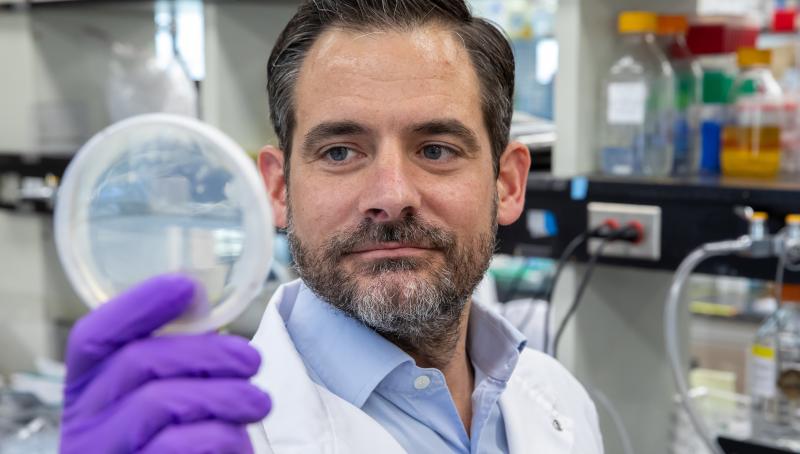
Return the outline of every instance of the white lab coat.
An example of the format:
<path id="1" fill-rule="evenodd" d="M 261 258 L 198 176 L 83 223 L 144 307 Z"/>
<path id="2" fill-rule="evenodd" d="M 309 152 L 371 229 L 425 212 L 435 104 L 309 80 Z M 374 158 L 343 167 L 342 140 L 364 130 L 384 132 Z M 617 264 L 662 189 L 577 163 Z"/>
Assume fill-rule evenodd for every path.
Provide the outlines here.
<path id="1" fill-rule="evenodd" d="M 273 400 L 273 410 L 265 420 L 247 427 L 256 454 L 307 454 L 311 453 L 352 454 L 400 454 L 406 452 L 390 433 L 363 411 L 312 381 L 286 329 L 283 314 L 290 313 L 300 287 L 300 280 L 279 287 L 270 303 L 251 344 L 261 352 L 263 360 L 261 369 L 254 379 L 256 384 L 269 392 Z M 602 454 L 603 448 L 594 405 L 581 385 L 556 360 L 526 348 L 500 400 L 511 454 Z"/>

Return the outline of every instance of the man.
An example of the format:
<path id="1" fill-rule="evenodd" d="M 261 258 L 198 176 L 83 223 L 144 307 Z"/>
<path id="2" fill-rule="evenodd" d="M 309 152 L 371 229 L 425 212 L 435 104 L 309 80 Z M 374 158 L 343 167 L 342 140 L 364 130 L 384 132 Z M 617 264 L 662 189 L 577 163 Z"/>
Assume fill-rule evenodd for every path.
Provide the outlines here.
<path id="1" fill-rule="evenodd" d="M 602 453 L 595 409 L 582 387 L 553 359 L 525 348 L 523 335 L 469 297 L 487 269 L 493 251 L 496 225 L 514 223 L 522 212 L 530 156 L 525 146 L 508 141 L 513 89 L 513 58 L 507 41 L 495 27 L 472 16 L 462 0 L 315 0 L 303 4 L 280 36 L 268 63 L 268 87 L 272 119 L 281 148 L 266 147 L 259 156 L 259 167 L 271 199 L 277 226 L 286 228 L 301 280 L 283 286 L 273 297 L 252 344 L 265 362 L 258 375 L 259 354 L 236 339 L 217 335 L 152 337 L 151 332 L 182 313 L 197 292 L 192 283 L 178 276 L 158 277 L 123 295 L 81 321 L 72 334 L 67 356 L 69 368 L 62 445 L 63 452 L 180 452 L 371 453 Z M 256 373 L 254 383 L 270 391 L 275 407 L 265 420 L 271 402 L 247 380 Z M 121 322 L 121 307 L 137 310 Z"/>

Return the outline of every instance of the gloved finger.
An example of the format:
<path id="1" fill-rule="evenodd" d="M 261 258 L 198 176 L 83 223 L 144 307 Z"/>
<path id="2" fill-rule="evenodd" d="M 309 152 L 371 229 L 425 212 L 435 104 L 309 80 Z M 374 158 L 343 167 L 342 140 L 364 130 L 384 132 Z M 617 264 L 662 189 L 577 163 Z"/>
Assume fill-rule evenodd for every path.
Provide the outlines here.
<path id="1" fill-rule="evenodd" d="M 219 421 L 204 421 L 191 424 L 169 426 L 160 432 L 138 454 L 245 454 L 254 452 L 245 427 Z"/>
<path id="2" fill-rule="evenodd" d="M 68 366 L 68 383 L 80 376 L 128 342 L 145 337 L 169 322 L 179 317 L 191 304 L 196 291 L 196 284 L 188 277 L 176 273 L 154 277 L 136 286 L 102 305 L 78 321 L 70 334 L 66 355 L 66 362 Z"/>
<path id="3" fill-rule="evenodd" d="M 87 424 L 107 419 L 108 425 L 102 430 L 122 436 L 119 449 L 124 452 L 129 452 L 140 448 L 145 445 L 160 431 L 170 425 L 192 423 L 207 420 L 218 420 L 236 424 L 244 424 L 260 421 L 268 414 L 271 407 L 271 400 L 264 392 L 242 379 L 171 379 L 150 382 L 125 398 L 109 418 L 107 414 L 99 414 L 93 418 L 86 418 Z"/>
<path id="4" fill-rule="evenodd" d="M 153 380 L 184 377 L 245 378 L 253 376 L 258 370 L 261 360 L 259 353 L 244 339 L 236 336 L 226 336 L 214 334 L 187 336 L 168 336 L 143 339 L 129 344 L 121 349 L 111 357 L 99 376 L 89 383 L 78 401 L 67 410 L 71 415 L 82 414 L 92 414 L 103 410 L 109 405 L 144 384 Z"/>

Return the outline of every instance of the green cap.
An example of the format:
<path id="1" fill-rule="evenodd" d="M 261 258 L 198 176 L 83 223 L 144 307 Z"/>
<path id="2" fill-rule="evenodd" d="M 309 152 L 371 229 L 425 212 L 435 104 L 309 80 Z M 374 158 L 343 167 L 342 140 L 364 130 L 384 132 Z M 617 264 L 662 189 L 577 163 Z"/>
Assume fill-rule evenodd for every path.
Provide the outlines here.
<path id="1" fill-rule="evenodd" d="M 733 78 L 721 70 L 709 70 L 704 72 L 703 79 L 703 87 L 702 96 L 704 104 L 726 104 L 729 100 L 728 98 L 733 80 Z"/>

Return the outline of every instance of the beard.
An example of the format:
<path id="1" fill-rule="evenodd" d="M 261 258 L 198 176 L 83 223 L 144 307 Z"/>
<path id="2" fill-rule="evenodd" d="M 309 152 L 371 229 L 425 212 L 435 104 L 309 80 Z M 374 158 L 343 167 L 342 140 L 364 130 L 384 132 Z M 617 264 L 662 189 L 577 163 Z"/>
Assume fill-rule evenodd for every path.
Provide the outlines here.
<path id="1" fill-rule="evenodd" d="M 352 229 L 338 232 L 326 240 L 319 248 L 311 249 L 296 235 L 289 206 L 287 235 L 298 273 L 307 286 L 320 298 L 394 343 L 407 352 L 417 354 L 432 366 L 441 368 L 450 361 L 459 338 L 459 330 L 469 298 L 488 268 L 495 246 L 497 198 L 485 228 L 472 238 L 461 242 L 453 232 L 433 225 L 413 214 L 393 222 L 376 222 L 368 217 Z M 350 268 L 345 262 L 356 248 L 380 243 L 396 243 L 429 249 L 423 257 L 380 258 L 360 261 L 350 260 Z"/>

